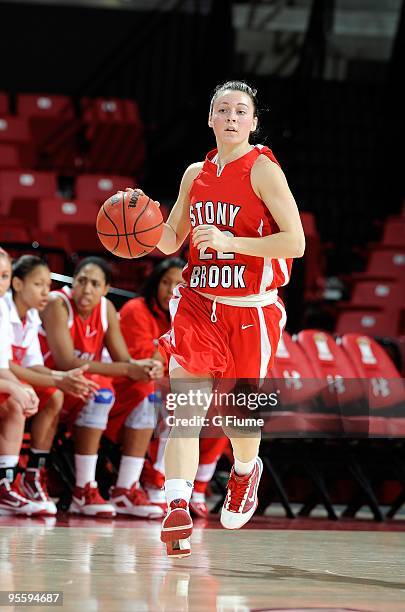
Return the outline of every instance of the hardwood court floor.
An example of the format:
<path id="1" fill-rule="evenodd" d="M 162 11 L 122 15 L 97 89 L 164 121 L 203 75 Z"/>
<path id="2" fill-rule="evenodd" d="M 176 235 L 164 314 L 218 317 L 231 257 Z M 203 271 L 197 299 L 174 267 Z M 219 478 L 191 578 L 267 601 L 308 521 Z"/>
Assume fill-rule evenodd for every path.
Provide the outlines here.
<path id="1" fill-rule="evenodd" d="M 405 612 L 405 531 L 384 531 L 381 525 L 366 523 L 361 526 L 369 531 L 348 530 L 349 524 L 342 530 L 333 530 L 339 523 L 318 522 L 328 530 L 304 529 L 284 529 L 282 520 L 253 520 L 251 528 L 233 532 L 218 529 L 217 521 L 197 521 L 193 536 L 192 557 L 169 561 L 159 540 L 159 522 L 134 520 L 101 521 L 72 517 L 44 522 L 39 519 L 10 519 L 0 517 L 0 590 L 59 590 L 64 592 L 64 606 L 53 610 L 96 612 L 126 611 L 143 612 L 206 612 L 255 612 L 280 609 L 355 610 L 378 612 Z M 29 610 L 45 610 L 38 606 Z"/>

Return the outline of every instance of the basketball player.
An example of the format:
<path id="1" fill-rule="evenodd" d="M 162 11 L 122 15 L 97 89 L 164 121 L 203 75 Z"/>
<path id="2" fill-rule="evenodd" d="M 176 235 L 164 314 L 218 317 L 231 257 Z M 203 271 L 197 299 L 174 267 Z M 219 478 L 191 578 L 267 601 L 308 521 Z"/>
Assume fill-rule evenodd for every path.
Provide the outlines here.
<path id="1" fill-rule="evenodd" d="M 217 87 L 211 100 L 208 123 L 216 138 L 217 148 L 209 153 L 204 161 L 188 166 L 181 182 L 179 196 L 166 224 L 158 248 L 167 254 L 177 251 L 190 232 L 191 237 L 188 263 L 183 274 L 185 284 L 177 288 L 170 304 L 172 319 L 172 332 L 162 338 L 162 342 L 170 357 L 169 365 L 172 391 L 197 388 L 207 393 L 212 389 L 214 379 L 223 378 L 263 379 L 272 365 L 278 342 L 286 321 L 285 307 L 277 295 L 277 287 L 288 284 L 293 258 L 303 256 L 305 239 L 297 207 L 284 175 L 272 152 L 267 147 L 250 145 L 249 136 L 256 131 L 258 122 L 256 91 L 243 82 L 231 81 Z M 172 428 L 165 452 L 166 494 L 170 511 L 163 521 L 161 539 L 166 542 L 168 555 L 183 556 L 190 554 L 189 538 L 193 526 L 188 507 L 198 461 L 198 427 L 184 428 L 181 423 Z M 221 514 L 221 524 L 228 529 L 239 529 L 251 518 L 257 506 L 257 491 L 262 471 L 262 464 L 259 456 L 260 430 L 249 436 L 237 429 L 227 429 L 235 457 Z M 181 415 L 185 410 L 176 410 Z"/>
<path id="2" fill-rule="evenodd" d="M 22 477 L 20 487 L 23 494 L 29 500 L 43 502 L 49 515 L 54 515 L 57 511 L 55 504 L 48 497 L 46 479 L 46 469 L 49 465 L 49 456 L 64 398 L 64 392 L 85 401 L 98 387 L 95 383 L 82 375 L 87 366 L 71 370 L 67 372 L 52 370 L 45 368 L 38 338 L 38 334 L 41 324 L 39 313 L 47 304 L 51 283 L 50 271 L 46 263 L 37 256 L 23 255 L 13 264 L 12 291 L 7 293 L 4 298 L 8 313 L 10 323 L 12 350 L 12 359 L 10 363 L 10 371 L 21 380 L 32 385 L 39 399 L 38 413 L 31 419 L 31 445 L 27 468 Z"/>
<path id="3" fill-rule="evenodd" d="M 177 289 L 171 303 L 172 331 L 161 340 L 171 357 L 169 365 L 173 390 L 182 388 L 186 379 L 191 390 L 196 383 L 202 389 L 211 389 L 214 378 L 263 379 L 271 366 L 286 319 L 284 307 L 277 295 L 277 287 L 288 283 L 293 258 L 302 256 L 304 249 L 304 236 L 297 208 L 284 176 L 272 152 L 268 148 L 249 144 L 249 136 L 258 127 L 256 92 L 242 82 L 229 82 L 218 87 L 213 96 L 208 120 L 216 138 L 217 148 L 208 154 L 205 162 L 191 165 L 185 172 L 177 201 L 165 227 L 159 247 L 165 253 L 178 249 L 190 231 L 192 235 L 188 263 L 183 275 L 187 285 Z M 168 554 L 181 555 L 190 553 L 189 542 L 181 542 L 191 534 L 192 522 L 188 514 L 188 504 L 198 460 L 196 439 L 175 431 L 182 424 L 173 427 L 166 449 L 165 460 L 167 500 L 171 511 L 163 522 L 162 538 L 167 544 Z M 262 469 L 258 455 L 260 432 L 247 436 L 245 432 L 228 429 L 234 455 L 234 462 L 221 515 L 221 524 L 228 529 L 240 528 L 251 518 L 257 506 L 257 491 Z"/>
<path id="4" fill-rule="evenodd" d="M 25 515 L 32 516 L 46 514 L 46 507 L 41 503 L 36 503 L 25 498 L 21 493 L 15 479 L 16 471 L 23 438 L 25 418 L 34 415 L 38 409 L 38 398 L 32 389 L 22 385 L 9 369 L 9 363 L 12 357 L 10 325 L 8 309 L 3 298 L 10 285 L 11 279 L 11 260 L 8 254 L 0 247 L 0 401 L 0 515 Z"/>
<path id="5" fill-rule="evenodd" d="M 60 418 L 73 428 L 75 452 L 76 484 L 70 509 L 72 513 L 98 517 L 111 517 L 116 515 L 115 506 L 122 503 L 122 499 L 113 498 L 107 503 L 99 494 L 95 474 L 100 438 L 107 425 L 108 416 L 115 399 L 111 377 L 126 377 L 133 380 L 149 381 L 161 377 L 163 370 L 161 362 L 154 359 L 132 360 L 120 330 L 116 311 L 113 305 L 106 297 L 111 281 L 111 272 L 106 261 L 98 257 L 87 257 L 79 263 L 74 273 L 72 288 L 64 287 L 59 291 L 51 292 L 49 302 L 42 314 L 43 329 L 40 335 L 41 347 L 47 367 L 66 370 L 87 365 L 86 377 L 93 379 L 100 387 L 91 399 L 86 401 L 71 399 L 65 400 Z M 130 505 L 144 505 L 143 493 L 136 489 L 126 503 Z M 101 362 L 102 352 L 105 345 L 113 362 Z"/>

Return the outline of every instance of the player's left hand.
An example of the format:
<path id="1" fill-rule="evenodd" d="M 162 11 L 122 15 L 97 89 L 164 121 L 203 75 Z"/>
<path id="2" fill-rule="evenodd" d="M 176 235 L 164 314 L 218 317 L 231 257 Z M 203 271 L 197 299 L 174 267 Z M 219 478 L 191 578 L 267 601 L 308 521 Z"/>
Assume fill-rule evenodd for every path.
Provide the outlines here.
<path id="1" fill-rule="evenodd" d="M 193 228 L 192 237 L 192 241 L 194 246 L 200 249 L 205 248 L 211 248 L 217 251 L 224 252 L 232 252 L 232 237 L 219 230 L 216 226 L 205 224 Z"/>

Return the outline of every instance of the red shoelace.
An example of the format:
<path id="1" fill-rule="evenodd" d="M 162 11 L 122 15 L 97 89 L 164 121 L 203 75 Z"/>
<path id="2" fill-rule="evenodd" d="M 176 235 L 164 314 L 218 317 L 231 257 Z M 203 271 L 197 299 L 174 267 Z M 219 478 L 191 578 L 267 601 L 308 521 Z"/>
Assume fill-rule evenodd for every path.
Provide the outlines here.
<path id="1" fill-rule="evenodd" d="M 145 506 L 151 505 L 151 503 L 148 498 L 145 492 L 141 488 L 137 487 L 137 486 L 136 482 L 131 488 L 129 491 L 128 498 L 136 505 L 147 505 Z"/>
<path id="2" fill-rule="evenodd" d="M 105 504 L 106 502 L 101 496 L 99 492 L 98 487 L 91 487 L 88 483 L 84 488 L 84 494 L 86 499 L 86 503 L 89 504 Z"/>
<path id="3" fill-rule="evenodd" d="M 240 476 L 237 481 L 234 472 L 230 478 L 228 483 L 228 487 L 230 494 L 230 501 L 228 511 L 238 512 L 242 503 L 244 497 L 247 491 L 248 485 L 249 487 L 250 474 L 245 477 L 244 476 L 242 481 Z"/>

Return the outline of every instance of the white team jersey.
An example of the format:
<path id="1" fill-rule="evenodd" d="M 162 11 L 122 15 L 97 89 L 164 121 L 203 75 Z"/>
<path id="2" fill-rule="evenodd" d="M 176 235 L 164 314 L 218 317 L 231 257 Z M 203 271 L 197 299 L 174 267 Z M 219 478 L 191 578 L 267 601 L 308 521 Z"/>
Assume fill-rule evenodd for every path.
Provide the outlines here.
<path id="1" fill-rule="evenodd" d="M 38 336 L 39 329 L 41 325 L 41 321 L 37 310 L 33 308 L 28 310 L 24 323 L 20 320 L 11 292 L 9 292 L 3 297 L 8 308 L 11 331 L 11 340 L 13 360 L 14 361 L 24 367 L 31 367 L 37 365 L 45 365 L 40 347 Z"/>

